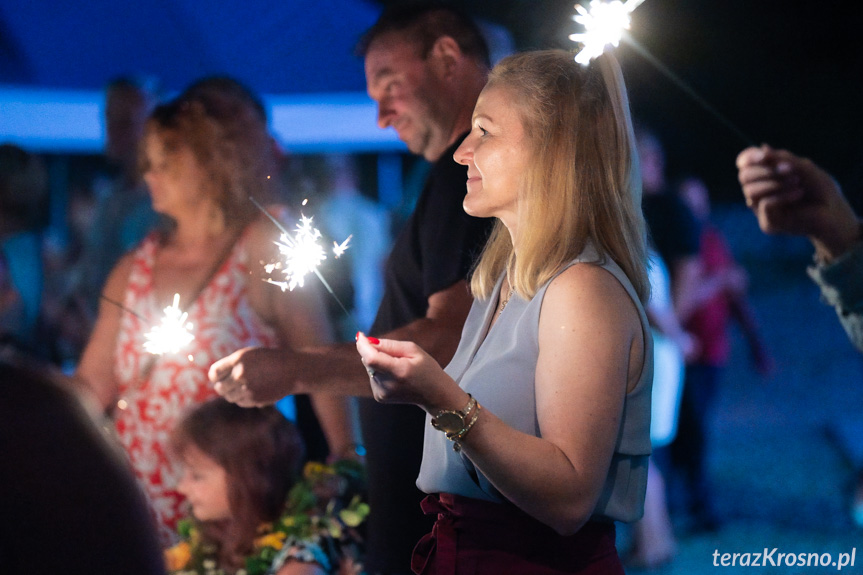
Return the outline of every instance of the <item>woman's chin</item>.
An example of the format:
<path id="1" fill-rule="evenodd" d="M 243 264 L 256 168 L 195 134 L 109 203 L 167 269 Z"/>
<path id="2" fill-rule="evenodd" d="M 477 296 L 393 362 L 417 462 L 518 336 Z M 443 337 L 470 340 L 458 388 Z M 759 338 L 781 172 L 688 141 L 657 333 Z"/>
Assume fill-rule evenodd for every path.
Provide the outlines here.
<path id="1" fill-rule="evenodd" d="M 470 194 L 468 194 L 465 198 L 463 202 L 463 209 L 469 216 L 480 218 L 485 218 L 492 216 L 489 214 L 474 202 L 471 201 Z"/>

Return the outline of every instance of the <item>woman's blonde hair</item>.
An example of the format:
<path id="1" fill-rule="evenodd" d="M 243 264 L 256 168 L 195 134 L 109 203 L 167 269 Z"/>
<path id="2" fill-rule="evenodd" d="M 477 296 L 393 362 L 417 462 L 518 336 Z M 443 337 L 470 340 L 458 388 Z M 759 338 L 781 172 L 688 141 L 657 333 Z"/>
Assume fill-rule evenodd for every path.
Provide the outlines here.
<path id="1" fill-rule="evenodd" d="M 522 297 L 529 298 L 556 273 L 581 253 L 589 240 L 602 258 L 610 258 L 620 266 L 630 280 L 643 303 L 650 297 L 646 267 L 646 230 L 642 214 L 640 178 L 627 96 L 620 67 L 612 56 L 605 54 L 585 67 L 575 63 L 571 54 L 560 49 L 524 53 L 506 57 L 492 70 L 486 89 L 501 88 L 507 91 L 517 109 L 532 150 L 532 159 L 519 193 L 518 236 L 518 259 L 514 253 L 510 234 L 499 220 L 495 226 L 471 278 L 472 293 L 479 298 L 489 298 L 499 277 L 505 269 L 511 284 Z"/>

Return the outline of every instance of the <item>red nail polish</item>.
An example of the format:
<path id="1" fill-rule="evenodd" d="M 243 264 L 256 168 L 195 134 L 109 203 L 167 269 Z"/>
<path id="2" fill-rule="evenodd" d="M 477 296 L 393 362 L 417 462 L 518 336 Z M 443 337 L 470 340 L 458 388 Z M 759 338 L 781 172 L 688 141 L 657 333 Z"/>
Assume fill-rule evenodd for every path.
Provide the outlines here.
<path id="1" fill-rule="evenodd" d="M 374 337 L 367 337 L 368 341 L 373 345 L 377 345 L 380 344 L 380 340 L 378 338 Z"/>
<path id="2" fill-rule="evenodd" d="M 355 341 L 358 341 L 359 337 L 361 333 L 362 332 L 358 331 L 355 336 Z"/>

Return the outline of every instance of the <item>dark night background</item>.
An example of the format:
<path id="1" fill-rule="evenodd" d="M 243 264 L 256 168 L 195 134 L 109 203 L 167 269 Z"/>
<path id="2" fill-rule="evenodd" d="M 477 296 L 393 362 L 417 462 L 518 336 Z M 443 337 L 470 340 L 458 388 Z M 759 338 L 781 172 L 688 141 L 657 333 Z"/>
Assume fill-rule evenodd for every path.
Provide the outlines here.
<path id="1" fill-rule="evenodd" d="M 198 2 L 194 0 L 159 0 L 141 1 L 87 0 L 80 2 L 0 0 L 0 85 L 98 90 L 115 74 L 144 72 L 159 77 L 168 90 L 177 90 L 206 73 L 220 72 L 234 75 L 262 94 L 364 92 L 361 62 L 351 54 L 358 35 L 374 21 L 382 6 L 399 0 L 266 0 Z M 646 0 L 633 14 L 632 36 L 755 143 L 766 142 L 810 156 L 832 171 L 855 200 L 863 177 L 863 149 L 859 137 L 863 129 L 860 99 L 863 83 L 859 21 L 834 2 L 813 3 L 796 0 Z M 732 160 L 746 143 L 630 47 L 623 44 L 617 51 L 625 72 L 635 113 L 665 139 L 671 175 L 688 171 L 706 178 L 716 200 L 739 200 Z M 573 0 L 465 0 L 460 4 L 477 18 L 507 27 L 517 49 L 557 47 L 575 48 L 566 36 L 575 30 Z"/>
<path id="2" fill-rule="evenodd" d="M 857 20 L 835 2 L 812 2 L 772 0 L 647 0 L 633 12 L 631 36 L 756 144 L 765 142 L 810 156 L 829 169 L 849 187 L 853 183 L 855 198 L 863 180 L 863 174 L 857 166 L 863 163 L 863 113 L 858 99 L 863 87 L 863 48 Z M 716 199 L 739 199 L 733 162 L 737 152 L 747 144 L 632 48 L 623 44 L 615 51 L 624 69 L 634 113 L 657 130 L 666 142 L 671 173 L 684 171 L 702 175 L 711 183 Z M 571 1 L 541 2 L 511 0 L 503 2 L 487 1 L 466 2 L 476 15 L 505 24 L 512 32 L 519 48 L 572 46 L 567 37 L 577 25 L 568 19 L 573 10 Z"/>

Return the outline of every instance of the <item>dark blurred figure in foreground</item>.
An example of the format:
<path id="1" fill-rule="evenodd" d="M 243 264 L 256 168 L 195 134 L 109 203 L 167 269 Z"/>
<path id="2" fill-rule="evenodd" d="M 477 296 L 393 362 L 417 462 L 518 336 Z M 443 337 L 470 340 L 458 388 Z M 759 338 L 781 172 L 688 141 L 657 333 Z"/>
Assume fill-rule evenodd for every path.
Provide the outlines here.
<path id="1" fill-rule="evenodd" d="M 164 573 L 162 556 L 145 501 L 119 452 L 110 446 L 77 397 L 6 345 L 0 351 L 0 483 L 0 571 L 6 575 L 52 575 L 56 574 L 85 575 L 114 573 L 128 575 L 158 575 Z"/>

